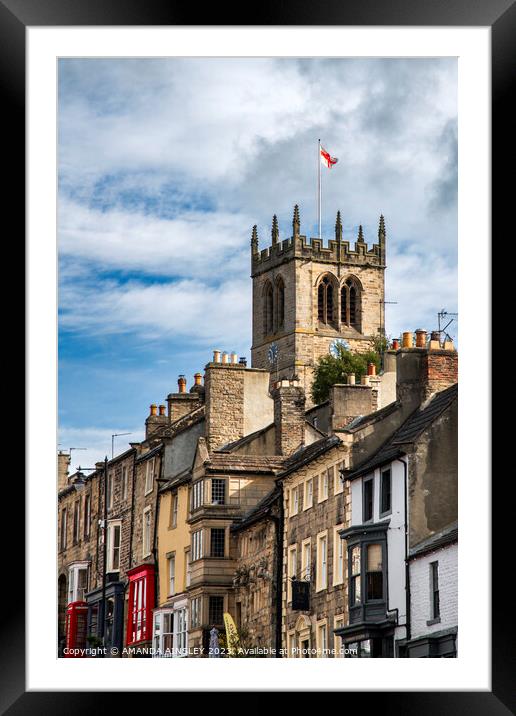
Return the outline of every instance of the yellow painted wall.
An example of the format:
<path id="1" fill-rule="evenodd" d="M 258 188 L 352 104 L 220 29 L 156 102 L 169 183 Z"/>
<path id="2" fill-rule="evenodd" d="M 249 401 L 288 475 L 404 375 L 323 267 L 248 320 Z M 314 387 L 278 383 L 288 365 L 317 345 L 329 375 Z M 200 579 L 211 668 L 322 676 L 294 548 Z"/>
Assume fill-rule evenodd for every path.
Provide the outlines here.
<path id="1" fill-rule="evenodd" d="M 178 488 L 177 492 L 179 499 L 177 518 L 177 526 L 172 529 L 171 524 L 172 515 L 171 511 L 173 492 L 169 491 L 161 495 L 160 502 L 158 530 L 159 592 L 159 606 L 163 605 L 169 601 L 169 576 L 167 554 L 175 551 L 175 594 L 179 594 L 185 591 L 186 563 L 186 557 L 185 550 L 189 548 L 190 542 L 189 526 L 186 522 L 188 515 L 188 485 L 183 485 Z"/>

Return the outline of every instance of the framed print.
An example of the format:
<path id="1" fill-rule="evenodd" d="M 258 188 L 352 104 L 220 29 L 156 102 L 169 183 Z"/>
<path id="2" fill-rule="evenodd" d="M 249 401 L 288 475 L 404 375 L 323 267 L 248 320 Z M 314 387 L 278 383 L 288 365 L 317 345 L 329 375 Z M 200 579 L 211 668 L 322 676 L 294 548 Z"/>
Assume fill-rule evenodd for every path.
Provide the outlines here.
<path id="1" fill-rule="evenodd" d="M 18 152 L 10 164 L 9 207 L 26 200 L 28 355 L 25 611 L 18 578 L 5 633 L 3 710 L 7 713 L 89 710 L 98 691 L 343 691 L 345 699 L 369 697 L 393 711 L 510 713 L 512 669 L 499 561 L 505 553 L 508 500 L 491 480 L 489 386 L 491 225 L 507 216 L 511 185 L 502 179 L 514 140 L 507 108 L 516 19 L 514 3 L 381 4 L 261 7 L 251 25 L 217 7 L 198 21 L 189 10 L 164 3 L 37 3 L 2 0 L 2 51 L 8 145 L 27 148 L 25 173 Z"/>

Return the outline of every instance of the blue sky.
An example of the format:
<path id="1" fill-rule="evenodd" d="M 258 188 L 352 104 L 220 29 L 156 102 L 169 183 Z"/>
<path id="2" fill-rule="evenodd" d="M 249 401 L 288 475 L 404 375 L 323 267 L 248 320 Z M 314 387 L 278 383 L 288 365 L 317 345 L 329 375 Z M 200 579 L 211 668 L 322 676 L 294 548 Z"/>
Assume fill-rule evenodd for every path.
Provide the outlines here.
<path id="1" fill-rule="evenodd" d="M 323 236 L 332 237 L 336 211 L 342 212 L 345 238 L 353 240 L 361 222 L 367 242 L 375 241 L 379 214 L 385 214 L 387 234 L 386 298 L 398 303 L 387 307 L 387 332 L 394 336 L 417 327 L 436 328 L 438 310 L 457 311 L 457 65 L 455 59 L 346 59 L 342 60 L 250 59 L 62 59 L 59 63 L 59 411 L 61 448 L 86 447 L 87 451 L 75 455 L 72 465 L 92 463 L 110 453 L 112 432 L 132 432 L 116 443 L 121 451 L 129 440 L 140 440 L 150 402 L 164 402 L 167 393 L 176 390 L 178 373 L 185 373 L 190 387 L 194 373 L 203 369 L 214 347 L 251 357 L 251 282 L 249 276 L 249 243 L 252 224 L 257 223 L 262 246 L 269 240 L 272 213 L 277 213 L 282 237 L 290 236 L 293 204 L 300 205 L 302 234 L 316 235 L 316 157 L 318 137 L 339 163 L 331 172 L 323 169 Z"/>

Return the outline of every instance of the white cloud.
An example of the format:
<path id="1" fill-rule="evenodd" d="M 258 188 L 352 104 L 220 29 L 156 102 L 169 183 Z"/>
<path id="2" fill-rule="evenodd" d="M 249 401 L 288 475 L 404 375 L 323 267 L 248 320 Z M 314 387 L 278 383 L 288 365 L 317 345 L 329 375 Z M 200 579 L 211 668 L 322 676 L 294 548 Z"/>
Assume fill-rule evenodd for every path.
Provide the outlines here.
<path id="1" fill-rule="evenodd" d="M 103 461 L 106 455 L 111 460 L 112 451 L 112 434 L 130 432 L 131 435 L 115 437 L 114 454 L 120 454 L 129 448 L 128 441 L 137 442 L 144 438 L 142 426 L 133 427 L 121 426 L 108 430 L 90 426 L 80 428 L 62 425 L 59 431 L 59 449 L 68 452 L 70 448 L 75 448 L 71 453 L 70 475 L 80 467 L 85 468 L 94 468 L 96 462 Z M 85 474 L 89 474 L 90 470 L 85 470 Z"/>

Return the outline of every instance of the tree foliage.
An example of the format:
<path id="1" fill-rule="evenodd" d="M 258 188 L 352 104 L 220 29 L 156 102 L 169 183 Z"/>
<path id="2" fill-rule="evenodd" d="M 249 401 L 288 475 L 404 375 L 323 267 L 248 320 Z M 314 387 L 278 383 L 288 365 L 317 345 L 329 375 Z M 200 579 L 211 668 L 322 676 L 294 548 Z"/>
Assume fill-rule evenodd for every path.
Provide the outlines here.
<path id="1" fill-rule="evenodd" d="M 380 370 L 382 349 L 385 350 L 384 343 L 388 340 L 382 338 L 371 342 L 371 349 L 362 353 L 351 353 L 344 345 L 337 343 L 335 347 L 335 355 L 328 354 L 319 358 L 314 371 L 314 379 L 311 390 L 312 400 L 317 404 L 327 400 L 332 386 L 341 383 L 346 383 L 348 374 L 355 374 L 358 382 L 362 376 L 367 374 L 368 363 L 374 363 L 378 372 Z"/>

